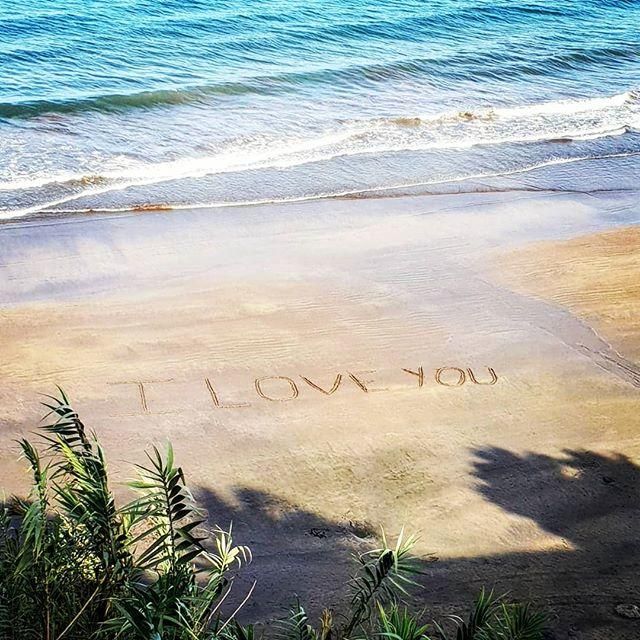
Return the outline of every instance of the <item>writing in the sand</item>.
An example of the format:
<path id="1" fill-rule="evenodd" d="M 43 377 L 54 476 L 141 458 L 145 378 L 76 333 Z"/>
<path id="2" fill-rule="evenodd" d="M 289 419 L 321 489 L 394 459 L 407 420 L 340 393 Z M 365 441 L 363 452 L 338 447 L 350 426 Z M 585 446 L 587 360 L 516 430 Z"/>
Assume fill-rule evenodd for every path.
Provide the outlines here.
<path id="1" fill-rule="evenodd" d="M 234 409 L 248 407 L 260 402 L 279 403 L 295 401 L 306 394 L 321 397 L 331 396 L 347 386 L 359 393 L 367 394 L 388 391 L 387 387 L 380 386 L 380 382 L 375 379 L 373 370 L 366 371 L 344 371 L 325 377 L 324 381 L 304 375 L 293 376 L 273 375 L 255 378 L 245 391 L 244 397 L 230 398 L 221 385 L 204 376 L 199 383 L 211 407 L 218 409 Z M 492 367 L 483 367 L 479 368 L 447 366 L 426 372 L 423 366 L 401 369 L 407 388 L 419 390 L 431 384 L 449 388 L 458 388 L 464 385 L 493 386 L 498 382 L 498 376 Z M 156 412 L 149 399 L 148 388 L 158 384 L 171 384 L 173 380 L 168 380 L 135 380 L 110 382 L 109 385 L 128 385 L 137 396 L 139 413 L 148 415 Z"/>

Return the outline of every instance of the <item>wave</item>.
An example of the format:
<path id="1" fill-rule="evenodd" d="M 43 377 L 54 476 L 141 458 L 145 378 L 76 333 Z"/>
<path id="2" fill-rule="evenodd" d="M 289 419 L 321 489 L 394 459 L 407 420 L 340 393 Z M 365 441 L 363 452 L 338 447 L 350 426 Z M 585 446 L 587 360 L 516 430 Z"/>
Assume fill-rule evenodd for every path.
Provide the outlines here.
<path id="1" fill-rule="evenodd" d="M 500 118 L 530 117 L 542 115 L 560 116 L 574 115 L 589 112 L 601 112 L 616 108 L 631 107 L 638 107 L 640 113 L 640 90 L 635 89 L 610 96 L 571 100 L 565 100 L 553 101 L 509 107 L 490 107 L 473 110 L 463 110 L 430 116 L 404 116 L 381 119 L 377 122 L 386 122 L 411 127 L 448 122 L 494 121 Z"/>
<path id="2" fill-rule="evenodd" d="M 509 107 L 494 107 L 446 112 L 427 116 L 404 116 L 342 121 L 342 127 L 304 139 L 273 139 L 266 137 L 236 144 L 232 142 L 214 155 L 138 165 L 98 174 L 79 174 L 67 173 L 47 176 L 27 177 L 0 183 L 0 190 L 30 189 L 57 183 L 91 185 L 126 179 L 143 184 L 166 181 L 176 178 L 201 177 L 210 174 L 254 168 L 284 167 L 346 155 L 414 150 L 467 148 L 472 146 L 524 142 L 582 140 L 621 135 L 640 127 L 640 90 L 631 90 L 611 96 L 547 102 Z"/>
<path id="3" fill-rule="evenodd" d="M 324 199 L 377 197 L 375 194 L 396 195 L 403 190 L 469 182 L 509 176 L 526 173 L 553 166 L 599 160 L 634 157 L 640 156 L 640 152 L 625 152 L 619 153 L 580 156 L 571 158 L 556 158 L 505 171 L 470 174 L 435 180 L 410 182 L 373 187 L 279 198 L 269 198 L 254 200 L 222 201 L 183 204 L 149 203 L 119 207 L 62 208 L 57 207 L 70 199 L 49 202 L 39 206 L 18 211 L 0 212 L 0 220 L 8 220 L 22 218 L 35 213 L 48 214 L 86 214 L 90 213 L 107 214 L 158 212 L 239 207 L 275 204 L 292 204 Z M 503 192 L 504 188 L 483 185 L 482 192 Z M 420 195 L 427 195 L 431 193 L 442 194 L 442 191 L 432 192 L 423 191 Z M 87 195 L 99 195 L 100 191 L 90 194 L 84 194 L 80 197 Z M 546 189 L 533 189 L 540 192 Z"/>
<path id="4" fill-rule="evenodd" d="M 95 111 L 103 113 L 117 112 L 128 109 L 175 105 L 196 103 L 204 100 L 209 96 L 216 95 L 240 95 L 244 93 L 258 93 L 260 89 L 241 83 L 226 83 L 217 85 L 206 85 L 183 89 L 168 89 L 150 90 L 127 94 L 108 94 L 92 97 L 72 99 L 62 99 L 34 100 L 18 102 L 6 102 L 0 103 L 0 118 L 9 119 L 21 119 L 53 114 L 70 114 L 87 111 Z"/>
<path id="5" fill-rule="evenodd" d="M 434 77 L 454 82 L 470 80 L 481 83 L 488 78 L 500 76 L 515 78 L 525 75 L 545 75 L 555 69 L 559 71 L 590 63 L 597 64 L 606 61 L 638 58 L 638 44 L 597 49 L 562 54 L 550 54 L 538 60 L 506 60 L 504 56 L 499 56 L 499 62 L 481 52 L 447 54 L 442 56 L 406 58 L 377 62 L 342 64 L 311 70 L 301 70 L 259 75 L 239 73 L 239 81 L 207 82 L 192 86 L 150 89 L 129 93 L 108 93 L 92 96 L 80 96 L 69 99 L 40 99 L 0 102 L 0 119 L 24 119 L 53 114 L 69 114 L 88 111 L 109 113 L 132 109 L 146 109 L 157 107 L 205 102 L 212 97 L 249 94 L 266 95 L 295 91 L 302 85 L 311 84 L 364 83 L 400 80 L 421 76 Z"/>
<path id="6" fill-rule="evenodd" d="M 230 141 L 213 154 L 159 162 L 140 163 L 105 172 L 24 176 L 0 184 L 0 191 L 36 194 L 42 190 L 42 197 L 35 197 L 38 203 L 18 209 L 20 216 L 82 198 L 134 187 L 236 172 L 270 169 L 283 169 L 332 160 L 341 157 L 411 151 L 425 152 L 436 150 L 447 152 L 483 145 L 547 143 L 568 143 L 622 135 L 640 130 L 640 91 L 629 91 L 612 96 L 447 112 L 433 115 L 403 116 L 343 121 L 326 131 L 295 138 L 267 134 L 248 140 Z M 12 212 L 0 212 L 1 217 L 10 216 Z"/>

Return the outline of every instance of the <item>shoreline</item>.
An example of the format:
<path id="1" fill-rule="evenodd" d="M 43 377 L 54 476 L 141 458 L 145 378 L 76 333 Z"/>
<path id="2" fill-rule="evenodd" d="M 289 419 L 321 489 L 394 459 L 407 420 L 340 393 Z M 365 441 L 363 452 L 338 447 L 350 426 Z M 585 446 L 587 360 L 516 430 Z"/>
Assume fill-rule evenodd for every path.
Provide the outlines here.
<path id="1" fill-rule="evenodd" d="M 23 224 L 38 224 L 39 220 L 53 219 L 62 221 L 85 216 L 135 215 L 140 213 L 179 212 L 260 207 L 286 207 L 290 205 L 339 201 L 420 197 L 495 194 L 534 193 L 539 195 L 552 194 L 611 194 L 637 191 L 635 184 L 629 178 L 635 174 L 637 160 L 640 156 L 639 151 L 623 151 L 614 153 L 553 159 L 529 166 L 494 172 L 384 186 L 373 186 L 333 192 L 277 198 L 204 203 L 171 203 L 151 198 L 140 203 L 110 208 L 95 207 L 74 209 L 56 208 L 50 209 L 43 205 L 23 211 L 0 211 L 0 231 L 4 225 Z M 582 175 L 574 166 L 588 163 L 597 185 L 584 190 Z M 527 173 L 529 185 L 522 181 L 510 181 L 512 176 L 519 176 Z M 614 163 L 620 165 L 618 171 L 610 171 Z M 448 185 L 458 185 L 458 189 L 448 190 Z M 88 195 L 70 197 L 69 202 Z M 606 171 L 599 174 L 602 162 Z M 129 187 L 144 186 L 133 184 Z M 561 173 L 566 169 L 569 173 Z"/>

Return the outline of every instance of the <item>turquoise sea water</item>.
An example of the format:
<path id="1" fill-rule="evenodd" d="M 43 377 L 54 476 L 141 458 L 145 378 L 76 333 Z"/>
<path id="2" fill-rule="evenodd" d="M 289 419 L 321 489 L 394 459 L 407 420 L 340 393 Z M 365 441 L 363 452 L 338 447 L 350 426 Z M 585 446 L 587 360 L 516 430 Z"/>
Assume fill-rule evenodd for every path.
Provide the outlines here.
<path id="1" fill-rule="evenodd" d="M 390 187 L 428 192 L 502 188 L 628 188 L 637 184 L 640 146 L 640 2 L 606 0 L 441 0 L 423 1 L 263 0 L 185 1 L 171 0 L 34 0 L 20 3 L 0 0 L 0 217 L 9 218 L 74 211 L 125 209 L 157 204 L 183 207 L 301 199 L 340 194 L 375 195 Z"/>

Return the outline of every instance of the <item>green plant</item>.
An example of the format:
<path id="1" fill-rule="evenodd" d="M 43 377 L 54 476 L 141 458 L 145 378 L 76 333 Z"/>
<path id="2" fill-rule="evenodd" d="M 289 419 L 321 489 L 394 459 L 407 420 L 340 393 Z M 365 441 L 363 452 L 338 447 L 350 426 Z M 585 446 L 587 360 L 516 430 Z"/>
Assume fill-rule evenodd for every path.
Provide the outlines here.
<path id="1" fill-rule="evenodd" d="M 433 632 L 430 634 L 431 626 L 420 621 L 424 616 L 410 612 L 406 606 L 401 606 L 397 601 L 399 591 L 394 592 L 384 605 L 380 599 L 376 603 L 376 615 L 369 609 L 367 615 L 362 616 L 356 612 L 361 610 L 358 604 L 350 609 L 344 625 L 333 624 L 333 614 L 326 610 L 322 614 L 319 627 L 315 628 L 310 622 L 305 609 L 298 603 L 276 627 L 275 640 L 319 640 L 336 639 L 371 640 L 375 638 L 389 640 L 543 640 L 547 619 L 543 613 L 534 611 L 529 604 L 511 603 L 503 597 L 497 597 L 483 589 L 474 601 L 466 621 L 457 615 L 448 618 L 450 635 L 440 623 L 433 622 Z M 371 593 L 370 585 L 376 580 L 366 572 L 368 587 L 363 587 L 357 578 L 352 581 L 359 593 L 363 595 Z M 358 620 L 357 625 L 351 625 L 355 614 Z M 245 640 L 244 636 L 238 635 L 233 640 Z M 384 548 L 395 553 L 397 549 Z M 389 584 L 385 589 L 391 589 Z"/>
<path id="2" fill-rule="evenodd" d="M 196 533 L 203 521 L 186 486 L 182 470 L 175 466 L 170 445 L 164 457 L 154 448 L 147 467 L 139 467 L 139 478 L 130 485 L 139 492 L 139 497 L 119 508 L 110 489 L 104 453 L 93 434 L 89 434 L 63 392 L 58 398 L 50 397 L 46 404 L 53 420 L 42 428 L 46 445 L 44 456 L 27 440 L 20 441 L 23 456 L 30 465 L 34 484 L 28 500 L 13 499 L 12 509 L 4 509 L 0 523 L 0 628 L 3 640 L 43 639 L 48 640 L 83 640 L 100 636 L 109 638 L 178 640 L 211 637 L 218 604 L 232 584 L 232 570 L 251 558 L 248 549 L 232 545 L 231 531 L 215 530 L 209 539 L 210 549 Z"/>
<path id="3" fill-rule="evenodd" d="M 357 570 L 350 582 L 350 601 L 346 615 L 341 616 L 342 622 L 337 623 L 333 612 L 325 609 L 320 619 L 318 627 L 312 625 L 303 606 L 298 602 L 287 617 L 276 624 L 276 640 L 340 640 L 352 637 L 356 634 L 368 636 L 372 633 L 371 620 L 373 611 L 396 602 L 399 596 L 406 594 L 406 587 L 413 584 L 412 576 L 418 573 L 416 561 L 409 555 L 415 540 L 412 536 L 405 540 L 402 531 L 395 545 L 390 547 L 384 534 L 382 536 L 382 547 L 368 551 L 355 557 Z"/>
<path id="4" fill-rule="evenodd" d="M 488 592 L 483 588 L 475 600 L 469 615 L 466 621 L 457 616 L 451 616 L 449 621 L 453 622 L 455 636 L 451 636 L 446 633 L 442 626 L 436 623 L 437 639 L 444 640 L 455 637 L 455 640 L 541 640 L 544 635 L 547 619 L 543 613 L 534 611 L 529 604 L 513 603 L 506 602 L 504 597 L 495 597 L 493 592 Z"/>
<path id="5" fill-rule="evenodd" d="M 427 632 L 430 625 L 420 623 L 415 615 L 411 614 L 406 607 L 402 608 L 395 604 L 386 609 L 379 605 L 377 631 L 376 635 L 380 638 L 391 640 L 428 640 Z"/>

